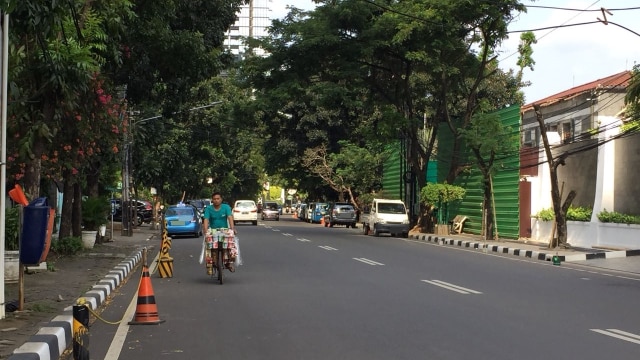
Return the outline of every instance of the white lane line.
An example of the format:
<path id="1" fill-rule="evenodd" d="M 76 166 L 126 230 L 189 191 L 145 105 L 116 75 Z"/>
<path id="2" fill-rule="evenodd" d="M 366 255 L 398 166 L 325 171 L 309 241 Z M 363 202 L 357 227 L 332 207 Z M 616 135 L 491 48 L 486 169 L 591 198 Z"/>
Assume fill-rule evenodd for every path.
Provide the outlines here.
<path id="1" fill-rule="evenodd" d="M 282 233 L 282 235 L 290 237 L 291 236 L 293 236 L 293 234 L 289 233 Z"/>
<path id="2" fill-rule="evenodd" d="M 298 241 L 305 242 L 310 242 L 311 240 L 304 238 L 297 238 Z"/>
<path id="3" fill-rule="evenodd" d="M 106 360 L 117 360 L 119 357 L 123 347 L 126 340 L 127 335 L 129 331 L 129 325 L 127 321 L 121 321 L 117 329 L 112 341 L 104 358 Z M 133 319 L 134 314 L 137 306 L 138 295 L 138 291 L 136 291 L 133 298 L 123 316 L 123 320 L 126 319 Z"/>
<path id="4" fill-rule="evenodd" d="M 272 228 L 272 231 L 276 232 L 280 232 L 280 229 L 274 228 Z"/>
<path id="5" fill-rule="evenodd" d="M 481 294 L 483 293 L 477 291 L 452 284 L 438 280 L 420 280 L 423 282 L 427 283 L 447 289 L 453 291 L 463 294 Z"/>
<path id="6" fill-rule="evenodd" d="M 608 329 L 604 330 L 600 329 L 589 329 L 592 331 L 608 336 L 616 338 L 633 343 L 640 344 L 640 335 L 635 334 L 616 329 Z"/>
<path id="7" fill-rule="evenodd" d="M 334 251 L 338 250 L 338 249 L 328 246 L 317 246 L 323 249 L 328 250 Z"/>
<path id="8" fill-rule="evenodd" d="M 353 258 L 354 260 L 362 262 L 369 265 L 383 265 L 385 264 L 381 263 L 368 259 L 364 258 Z"/>

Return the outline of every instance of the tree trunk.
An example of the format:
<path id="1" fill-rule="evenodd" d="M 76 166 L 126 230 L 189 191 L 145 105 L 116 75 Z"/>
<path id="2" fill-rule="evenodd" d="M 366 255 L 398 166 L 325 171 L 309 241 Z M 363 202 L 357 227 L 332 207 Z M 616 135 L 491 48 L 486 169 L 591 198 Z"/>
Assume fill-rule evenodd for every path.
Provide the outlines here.
<path id="1" fill-rule="evenodd" d="M 72 216 L 72 228 L 74 236 L 81 236 L 82 232 L 82 217 L 81 213 L 82 209 L 82 193 L 80 185 L 77 181 L 73 183 L 73 193 Z"/>
<path id="2" fill-rule="evenodd" d="M 557 169 L 558 165 L 564 165 L 566 154 L 562 154 L 555 160 L 551 151 L 544 122 L 543 116 L 540 110 L 540 106 L 534 103 L 534 109 L 536 114 L 536 118 L 540 129 L 546 155 L 550 172 L 551 188 L 551 194 L 554 213 L 556 221 L 557 239 L 552 239 L 549 247 L 554 247 L 566 244 L 567 238 L 566 212 L 571 204 L 576 195 L 575 191 L 571 190 L 568 195 L 564 204 L 562 204 L 562 196 L 558 182 Z"/>
<path id="3" fill-rule="evenodd" d="M 449 184 L 453 184 L 457 177 L 460 172 L 460 153 L 461 143 L 456 135 L 457 134 L 453 134 L 453 140 L 452 153 L 450 161 L 450 166 L 449 171 L 446 178 L 446 182 Z"/>
<path id="4" fill-rule="evenodd" d="M 59 238 L 62 239 L 71 236 L 72 226 L 72 222 L 73 188 L 71 172 L 70 170 L 64 170 L 62 176 L 63 174 L 63 197 L 61 213 L 61 218 L 59 234 Z"/>
<path id="5" fill-rule="evenodd" d="M 30 201 L 40 196 L 40 182 L 42 169 L 41 166 L 41 159 L 44 149 L 43 139 L 38 138 L 35 142 L 32 149 L 34 156 L 32 160 L 26 163 L 24 182 L 24 191 L 27 198 Z"/>
<path id="6" fill-rule="evenodd" d="M 99 184 L 100 172 L 96 169 L 100 164 L 91 164 L 88 168 L 90 169 L 86 175 L 86 184 L 87 182 L 86 190 L 86 194 L 90 197 L 99 197 Z"/>
<path id="7" fill-rule="evenodd" d="M 494 232 L 494 221 L 493 223 L 494 215 L 493 217 L 494 210 L 492 205 L 491 196 L 492 195 L 491 190 L 489 175 L 485 175 L 483 170 L 483 185 L 482 183 L 483 191 L 483 199 L 485 210 L 485 219 L 483 219 L 485 222 L 485 238 L 488 239 L 493 238 Z"/>
<path id="8" fill-rule="evenodd" d="M 412 164 L 418 170 L 416 175 L 418 198 L 420 197 L 421 190 L 426 186 L 427 182 L 426 176 L 429 162 L 437 137 L 437 126 L 430 127 L 428 143 L 427 147 L 423 151 L 420 141 L 415 141 L 415 147 L 412 147 L 411 153 Z M 420 201 L 420 213 L 418 217 L 416 227 L 425 232 L 432 232 L 435 228 L 435 220 L 433 212 L 433 204 L 425 204 Z M 422 140 L 426 140 L 425 136 Z"/>

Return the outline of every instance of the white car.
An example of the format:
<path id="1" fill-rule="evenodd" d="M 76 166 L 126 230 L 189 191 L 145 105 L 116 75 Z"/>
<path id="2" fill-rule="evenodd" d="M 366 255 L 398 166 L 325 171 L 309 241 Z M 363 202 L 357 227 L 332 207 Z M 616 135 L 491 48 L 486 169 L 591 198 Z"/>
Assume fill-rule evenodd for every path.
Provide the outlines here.
<path id="1" fill-rule="evenodd" d="M 237 200 L 234 205 L 233 210 L 233 217 L 235 223 L 242 222 L 250 222 L 254 225 L 257 225 L 258 215 L 258 210 L 256 204 L 253 200 Z"/>

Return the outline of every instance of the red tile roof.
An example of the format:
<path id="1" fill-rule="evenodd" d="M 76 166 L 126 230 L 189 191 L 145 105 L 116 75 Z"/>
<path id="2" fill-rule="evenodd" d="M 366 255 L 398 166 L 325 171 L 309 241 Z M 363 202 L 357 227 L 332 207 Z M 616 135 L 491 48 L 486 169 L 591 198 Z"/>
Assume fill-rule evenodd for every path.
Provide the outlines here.
<path id="1" fill-rule="evenodd" d="M 596 89 L 603 89 L 619 88 L 624 89 L 627 87 L 632 74 L 630 71 L 625 71 L 600 79 L 575 87 L 525 105 L 521 109 L 521 114 L 532 109 L 534 104 L 537 104 L 543 107 L 563 100 L 567 100 L 584 93 Z"/>

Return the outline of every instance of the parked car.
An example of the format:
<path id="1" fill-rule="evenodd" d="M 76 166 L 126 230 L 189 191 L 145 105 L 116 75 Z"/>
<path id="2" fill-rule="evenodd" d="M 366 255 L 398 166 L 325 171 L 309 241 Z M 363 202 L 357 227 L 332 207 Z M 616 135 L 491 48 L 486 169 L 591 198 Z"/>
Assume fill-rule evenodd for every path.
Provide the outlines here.
<path id="1" fill-rule="evenodd" d="M 136 200 L 137 206 L 135 210 L 136 221 L 135 223 L 138 227 L 144 223 L 151 223 L 153 220 L 153 208 L 151 202 L 144 200 Z M 110 199 L 113 204 L 113 221 L 122 222 L 122 208 L 121 199 L 117 198 L 118 199 Z M 133 218 L 134 214 L 133 207 L 131 209 L 131 215 Z M 132 205 L 134 204 L 133 200 L 131 200 Z"/>
<path id="2" fill-rule="evenodd" d="M 199 213 L 195 206 L 188 204 L 179 204 L 170 206 L 166 209 L 165 216 L 166 224 L 166 231 L 169 236 L 182 235 L 191 235 L 194 237 L 198 237 L 202 235 L 202 225 Z"/>
<path id="3" fill-rule="evenodd" d="M 320 223 L 321 219 L 325 216 L 328 204 L 326 203 L 316 202 L 318 203 L 310 203 L 308 213 L 308 217 L 307 221 L 311 223 Z"/>
<path id="4" fill-rule="evenodd" d="M 326 226 L 332 227 L 335 225 L 344 225 L 348 228 L 349 227 L 356 228 L 357 216 L 356 210 L 352 204 L 348 203 L 334 203 L 329 205 L 326 212 L 324 225 Z"/>
<path id="5" fill-rule="evenodd" d="M 409 229 L 409 219 L 405 204 L 401 200 L 385 199 L 373 199 L 372 203 L 366 207 L 366 212 L 362 215 L 360 220 L 363 225 L 363 234 L 368 234 L 371 230 L 376 237 L 381 233 L 388 233 L 392 235 L 401 234 L 404 238 L 408 237 Z"/>
<path id="6" fill-rule="evenodd" d="M 280 215 L 278 209 L 278 204 L 275 202 L 265 202 L 263 205 L 262 213 L 261 214 L 261 218 L 263 221 L 268 219 L 269 220 L 274 220 L 279 221 Z"/>
<path id="7" fill-rule="evenodd" d="M 234 222 L 250 222 L 254 225 L 257 225 L 258 216 L 257 215 L 257 207 L 256 203 L 252 200 L 237 200 L 233 207 L 233 214 Z"/>
<path id="8" fill-rule="evenodd" d="M 307 213 L 307 204 L 305 203 L 301 203 L 298 207 L 297 212 L 296 214 L 298 219 L 302 221 L 306 221 Z"/>
<path id="9" fill-rule="evenodd" d="M 196 199 L 192 200 L 188 200 L 184 203 L 189 204 L 195 206 L 199 213 L 200 217 L 203 217 L 204 213 L 204 209 L 206 206 L 211 204 L 211 201 L 207 199 Z"/>

